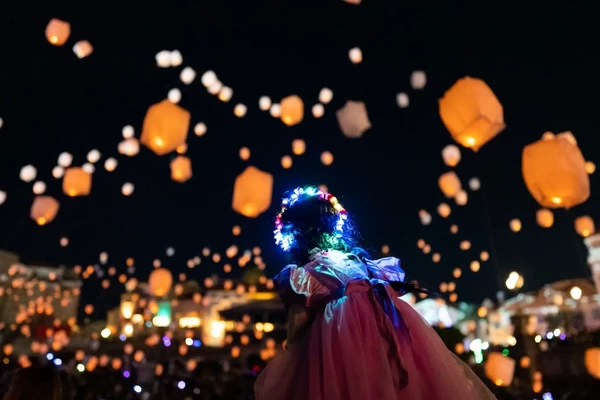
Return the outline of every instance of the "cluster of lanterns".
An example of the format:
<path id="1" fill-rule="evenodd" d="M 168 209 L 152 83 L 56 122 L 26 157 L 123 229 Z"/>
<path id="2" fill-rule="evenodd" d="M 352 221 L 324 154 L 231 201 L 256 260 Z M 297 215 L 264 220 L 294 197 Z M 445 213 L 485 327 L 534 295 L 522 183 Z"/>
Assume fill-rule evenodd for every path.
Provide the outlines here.
<path id="1" fill-rule="evenodd" d="M 45 34 L 48 41 L 55 46 L 63 46 L 68 40 L 71 34 L 71 27 L 68 22 L 55 18 L 50 21 L 46 27 Z M 93 51 L 92 45 L 86 40 L 80 40 L 74 44 L 73 51 L 78 58 L 81 59 L 90 55 Z"/>
<path id="2" fill-rule="evenodd" d="M 531 195 L 543 208 L 536 210 L 536 222 L 540 227 L 549 228 L 554 225 L 554 215 L 551 209 L 564 208 L 571 208 L 586 201 L 590 195 L 589 175 L 595 171 L 595 165 L 591 162 L 586 162 L 571 132 L 564 132 L 556 135 L 547 131 L 540 140 L 528 145 L 523 149 L 522 164 L 523 179 Z M 484 81 L 468 76 L 457 81 L 444 95 L 439 102 L 439 111 L 441 119 L 453 139 L 459 144 L 476 152 L 505 128 L 503 113 L 503 107 L 491 89 Z M 438 180 L 439 189 L 446 198 L 453 199 L 458 206 L 464 206 L 468 201 L 468 193 L 463 189 L 461 180 L 453 170 L 442 173 Z M 575 231 L 584 238 L 595 233 L 595 224 L 590 216 L 585 215 L 576 218 L 574 222 Z M 442 149 L 442 159 L 447 166 L 452 168 L 457 166 L 461 160 L 461 151 L 456 145 L 450 144 Z M 514 271 L 506 281 L 507 287 L 512 290 L 521 288 L 523 284 L 523 277 Z M 452 212 L 451 206 L 443 202 L 438 205 L 437 212 L 443 219 L 449 217 Z M 429 225 L 432 220 L 431 214 L 425 210 L 419 210 L 419 219 L 423 225 Z M 522 231 L 522 221 L 516 218 L 509 221 L 509 228 L 514 232 Z M 431 247 L 420 238 L 417 246 L 426 254 L 431 251 Z M 481 185 L 477 178 L 471 178 L 468 183 L 471 190 L 478 190 Z M 474 272 L 479 271 L 480 265 L 478 260 L 471 262 L 470 269 Z M 467 250 L 471 247 L 469 241 L 461 241 L 459 245 L 461 250 Z M 453 277 L 458 278 L 462 273 L 459 268 L 454 268 Z M 458 232 L 458 226 L 452 225 L 449 230 L 454 234 Z M 441 259 L 438 253 L 434 253 L 432 258 L 435 263 Z M 488 254 L 484 251 L 481 261 L 487 260 Z"/>

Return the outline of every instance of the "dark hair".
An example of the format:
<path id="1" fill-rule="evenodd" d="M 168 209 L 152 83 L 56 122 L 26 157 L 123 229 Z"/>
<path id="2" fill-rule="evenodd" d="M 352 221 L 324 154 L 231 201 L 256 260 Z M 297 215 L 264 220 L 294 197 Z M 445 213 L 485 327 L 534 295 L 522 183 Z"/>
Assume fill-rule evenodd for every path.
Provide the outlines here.
<path id="1" fill-rule="evenodd" d="M 357 247 L 360 236 L 349 216 L 345 219 L 342 232 L 335 234 L 338 215 L 332 203 L 328 200 L 317 196 L 309 196 L 299 199 L 290 206 L 286 210 L 281 216 L 282 230 L 287 233 L 293 233 L 294 239 L 290 248 L 290 254 L 294 263 L 307 263 L 310 251 L 316 248 L 322 250 L 337 250 L 355 254 L 361 257 L 366 256 L 366 252 Z"/>
<path id="2" fill-rule="evenodd" d="M 34 366 L 18 370 L 14 375 L 11 382 L 9 390 L 2 400 L 62 400 L 62 382 L 59 373 L 52 367 Z"/>

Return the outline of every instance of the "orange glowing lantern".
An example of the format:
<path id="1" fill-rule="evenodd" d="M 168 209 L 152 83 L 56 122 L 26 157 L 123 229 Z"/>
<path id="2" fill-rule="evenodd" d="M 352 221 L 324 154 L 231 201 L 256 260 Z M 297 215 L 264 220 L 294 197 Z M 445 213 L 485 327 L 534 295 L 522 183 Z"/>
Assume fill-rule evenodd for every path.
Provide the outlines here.
<path id="1" fill-rule="evenodd" d="M 498 386 L 508 387 L 512 383 L 516 361 L 509 357 L 504 356 L 502 353 L 496 352 L 490 352 L 485 365 L 485 375 Z"/>
<path id="2" fill-rule="evenodd" d="M 164 155 L 174 151 L 180 146 L 186 143 L 190 121 L 190 113 L 184 109 L 166 99 L 161 102 L 150 106 L 146 114 L 143 124 L 143 129 L 140 141 L 158 155 Z"/>
<path id="3" fill-rule="evenodd" d="M 171 173 L 171 177 L 174 181 L 182 183 L 188 180 L 192 177 L 192 168 L 191 161 L 188 157 L 182 156 L 178 156 L 170 163 Z"/>
<path id="4" fill-rule="evenodd" d="M 459 163 L 461 159 L 461 155 L 460 150 L 457 146 L 453 145 L 448 145 L 443 148 L 442 153 L 442 157 L 444 162 L 447 166 L 454 167 Z"/>
<path id="5" fill-rule="evenodd" d="M 347 138 L 359 138 L 363 136 L 364 132 L 371 128 L 371 124 L 369 120 L 366 107 L 364 102 L 357 102 L 348 100 L 345 105 L 336 112 L 336 115 L 340 129 Z"/>
<path id="6" fill-rule="evenodd" d="M 459 192 L 462 188 L 460 180 L 456 174 L 452 171 L 443 174 L 439 177 L 438 182 L 440 189 L 444 195 L 448 198 L 454 198 Z"/>
<path id="7" fill-rule="evenodd" d="M 301 98 L 295 95 L 291 95 L 282 99 L 280 103 L 281 111 L 280 117 L 282 121 L 288 126 L 292 126 L 298 124 L 303 120 L 304 112 L 304 104 Z"/>
<path id="8" fill-rule="evenodd" d="M 441 203 L 438 207 L 437 209 L 438 213 L 442 218 L 446 218 L 450 215 L 451 211 L 450 207 L 445 203 Z"/>
<path id="9" fill-rule="evenodd" d="M 575 229 L 577 233 L 583 237 L 587 237 L 595 233 L 595 226 L 594 222 L 592 218 L 588 216 L 579 216 L 575 221 Z"/>
<path id="10" fill-rule="evenodd" d="M 172 285 L 173 280 L 172 275 L 170 271 L 164 268 L 157 268 L 152 271 L 149 277 L 148 283 L 149 291 L 153 296 L 160 297 L 164 296 L 169 293 Z"/>
<path id="11" fill-rule="evenodd" d="M 53 18 L 48 24 L 46 28 L 45 33 L 47 40 L 52 44 L 56 46 L 63 46 L 69 38 L 71 30 L 68 22 L 59 19 Z"/>
<path id="12" fill-rule="evenodd" d="M 585 165 L 585 169 L 587 173 L 591 175 L 592 174 L 594 173 L 596 169 L 596 165 L 591 161 L 586 161 Z"/>
<path id="13" fill-rule="evenodd" d="M 60 206 L 59 202 L 51 196 L 36 196 L 32 205 L 30 215 L 33 220 L 40 226 L 45 225 L 53 221 L 57 214 Z"/>
<path id="14" fill-rule="evenodd" d="M 570 208 L 584 202 L 590 195 L 589 175 L 585 172 L 585 160 L 572 135 L 563 133 L 555 136 L 548 136 L 523 148 L 522 165 L 522 172 L 525 183 L 530 193 L 541 206 L 548 208 Z"/>
<path id="15" fill-rule="evenodd" d="M 249 218 L 255 218 L 267 210 L 271 204 L 273 184 L 273 176 L 250 165 L 235 179 L 232 206 L 233 210 Z"/>
<path id="16" fill-rule="evenodd" d="M 554 217 L 552 211 L 548 209 L 539 209 L 536 213 L 536 220 L 539 226 L 543 227 L 544 228 L 548 228 L 552 226 L 554 221 Z"/>
<path id="17" fill-rule="evenodd" d="M 505 128 L 503 112 L 503 107 L 489 86 L 482 80 L 467 76 L 457 81 L 444 95 L 439 101 L 439 110 L 441 119 L 455 141 L 465 147 L 477 151 Z"/>
<path id="18" fill-rule="evenodd" d="M 66 170 L 63 179 L 63 192 L 67 195 L 71 197 L 80 196 L 88 196 L 91 190 L 92 180 L 91 174 L 78 167 L 74 167 Z"/>
<path id="19" fill-rule="evenodd" d="M 292 151 L 294 155 L 301 155 L 305 153 L 306 147 L 305 141 L 302 139 L 294 139 L 292 142 Z"/>
<path id="20" fill-rule="evenodd" d="M 596 347 L 591 347 L 593 348 L 588 348 L 585 352 L 584 360 L 587 371 L 590 375 L 597 379 L 600 379 L 600 348 Z"/>

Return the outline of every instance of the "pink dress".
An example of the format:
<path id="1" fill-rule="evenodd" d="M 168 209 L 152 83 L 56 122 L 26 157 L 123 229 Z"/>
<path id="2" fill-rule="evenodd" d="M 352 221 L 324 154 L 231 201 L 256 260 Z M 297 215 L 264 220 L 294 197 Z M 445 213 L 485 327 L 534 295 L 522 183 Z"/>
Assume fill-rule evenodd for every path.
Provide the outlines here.
<path id="1" fill-rule="evenodd" d="M 315 254 L 311 262 L 300 268 L 294 265 L 287 266 L 276 278 L 282 298 L 287 303 L 300 301 L 314 312 L 314 318 L 305 336 L 274 358 L 260 374 L 255 385 L 256 400 L 381 400 L 394 399 L 427 400 L 465 400 L 496 399 L 469 367 L 447 349 L 440 338 L 421 316 L 392 289 L 388 281 L 404 281 L 404 273 L 397 258 L 386 258 L 364 263 L 337 251 Z"/>

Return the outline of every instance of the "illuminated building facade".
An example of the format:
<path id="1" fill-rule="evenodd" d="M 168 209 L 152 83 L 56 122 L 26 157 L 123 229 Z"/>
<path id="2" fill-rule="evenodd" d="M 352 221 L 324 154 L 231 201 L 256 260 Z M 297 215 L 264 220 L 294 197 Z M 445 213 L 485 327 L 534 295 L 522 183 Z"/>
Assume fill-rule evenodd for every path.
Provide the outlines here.
<path id="1" fill-rule="evenodd" d="M 0 250 L 0 321 L 8 325 L 29 322 L 32 326 L 41 325 L 55 326 L 68 325 L 73 326 L 76 322 L 81 286 L 81 282 L 78 276 L 70 269 L 63 266 L 55 267 L 22 264 L 16 254 Z"/>

